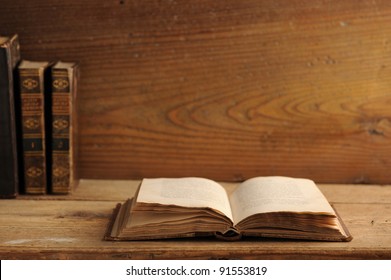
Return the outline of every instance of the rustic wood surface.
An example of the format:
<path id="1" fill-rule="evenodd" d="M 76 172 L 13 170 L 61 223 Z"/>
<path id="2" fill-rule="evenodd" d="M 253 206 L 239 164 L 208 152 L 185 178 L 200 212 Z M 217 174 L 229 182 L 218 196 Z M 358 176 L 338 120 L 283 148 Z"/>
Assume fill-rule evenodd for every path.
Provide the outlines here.
<path id="1" fill-rule="evenodd" d="M 339 212 L 354 238 L 351 242 L 313 242 L 266 239 L 247 239 L 236 242 L 226 242 L 213 239 L 195 239 L 164 241 L 132 242 L 114 242 L 102 241 L 113 207 L 118 203 L 133 195 L 139 182 L 135 181 L 107 181 L 83 180 L 74 194 L 67 196 L 23 196 L 15 200 L 2 200 L 0 204 L 0 259 L 391 259 L 391 186 L 365 185 L 319 185 L 322 191 Z M 234 188 L 236 184 L 226 183 L 227 188 Z"/>
<path id="2" fill-rule="evenodd" d="M 52 60 L 79 61 L 81 65 L 81 81 L 78 102 L 80 117 L 80 153 L 77 164 L 82 178 L 126 179 L 148 177 L 172 177 L 193 175 L 228 181 L 235 181 L 258 175 L 282 175 L 311 178 L 319 182 L 332 183 L 391 183 L 391 109 L 391 40 L 391 1 L 320 0 L 306 1 L 276 0 L 160 1 L 122 0 L 50 1 L 5 0 L 1 2 L 0 34 L 19 33 L 24 58 L 35 60 Z"/>

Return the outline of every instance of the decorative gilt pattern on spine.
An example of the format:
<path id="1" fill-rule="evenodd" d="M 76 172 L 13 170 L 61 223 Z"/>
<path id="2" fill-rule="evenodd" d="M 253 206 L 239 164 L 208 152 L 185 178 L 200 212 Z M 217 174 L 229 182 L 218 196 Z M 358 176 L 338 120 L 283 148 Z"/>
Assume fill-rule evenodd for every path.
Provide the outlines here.
<path id="1" fill-rule="evenodd" d="M 46 193 L 47 187 L 47 182 L 45 138 L 45 118 L 44 109 L 45 105 L 44 96 L 44 73 L 47 63 L 38 67 L 33 63 L 23 61 L 19 67 L 20 87 L 22 110 L 23 155 L 24 163 L 24 170 L 25 192 L 29 194 L 42 194 Z"/>
<path id="2" fill-rule="evenodd" d="M 59 194 L 65 194 L 70 192 L 75 182 L 73 177 L 75 177 L 73 164 L 74 156 L 74 125 L 75 112 L 73 107 L 74 99 L 75 81 L 76 77 L 74 76 L 73 65 L 59 62 L 52 68 L 52 193 Z"/>

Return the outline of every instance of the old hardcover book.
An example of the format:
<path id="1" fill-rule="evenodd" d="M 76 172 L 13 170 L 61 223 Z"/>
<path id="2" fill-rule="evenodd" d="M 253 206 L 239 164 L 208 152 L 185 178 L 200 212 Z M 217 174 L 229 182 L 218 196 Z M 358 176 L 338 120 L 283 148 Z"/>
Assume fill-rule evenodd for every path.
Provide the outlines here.
<path id="1" fill-rule="evenodd" d="M 75 165 L 75 161 L 77 154 L 77 121 L 76 98 L 79 67 L 76 63 L 57 62 L 52 68 L 52 168 L 51 175 L 52 177 L 51 192 L 55 194 L 67 194 L 77 185 L 77 177 Z"/>
<path id="2" fill-rule="evenodd" d="M 106 240 L 141 240 L 204 236 L 214 236 L 227 240 L 237 240 L 244 236 L 315 240 L 328 241 L 350 241 L 352 237 L 335 211 L 312 180 L 284 177 L 255 177 L 240 184 L 230 193 L 222 186 L 216 182 L 202 178 L 184 178 L 170 179 L 166 178 L 152 179 L 144 179 L 140 185 L 136 195 L 117 208 L 115 212 L 113 221 L 106 234 Z"/>
<path id="3" fill-rule="evenodd" d="M 18 36 L 16 35 L 10 37 L 0 37 L 0 198 L 8 198 L 15 197 L 19 188 L 18 155 L 17 128 L 15 110 L 14 81 L 14 76 L 15 68 L 20 58 L 20 54 Z"/>
<path id="4" fill-rule="evenodd" d="M 24 172 L 24 191 L 28 194 L 45 194 L 48 188 L 47 155 L 47 138 L 45 119 L 47 114 L 45 111 L 48 105 L 47 100 L 49 84 L 48 85 L 49 62 L 43 62 L 22 60 L 18 68 L 21 103 L 22 125 L 23 152 Z"/>

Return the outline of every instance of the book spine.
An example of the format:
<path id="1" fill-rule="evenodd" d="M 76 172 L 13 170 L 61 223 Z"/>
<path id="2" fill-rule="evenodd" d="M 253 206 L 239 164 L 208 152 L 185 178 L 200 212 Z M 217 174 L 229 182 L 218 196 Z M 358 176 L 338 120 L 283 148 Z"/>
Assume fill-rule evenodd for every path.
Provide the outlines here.
<path id="1" fill-rule="evenodd" d="M 67 68 L 53 68 L 52 71 L 52 175 L 51 173 L 52 181 L 51 192 L 54 194 L 67 194 L 72 190 L 75 183 L 74 164 L 74 154 L 75 144 L 73 139 L 75 126 L 74 120 L 75 116 L 74 109 L 74 100 L 73 85 L 75 82 L 75 77 L 72 70 Z"/>
<path id="2" fill-rule="evenodd" d="M 17 142 L 18 144 L 17 134 L 15 108 L 14 85 L 14 70 L 20 58 L 19 47 L 19 43 L 16 34 L 9 42 L 0 46 L 0 198 L 12 198 L 17 195 L 19 187 L 18 157 Z"/>
<path id="3" fill-rule="evenodd" d="M 25 192 L 28 194 L 45 194 L 47 189 L 46 151 L 45 144 L 45 117 L 44 110 L 45 106 L 44 97 L 44 73 L 43 69 L 19 69 L 19 78 L 22 108 L 22 124 L 23 146 L 24 172 L 24 176 Z"/>

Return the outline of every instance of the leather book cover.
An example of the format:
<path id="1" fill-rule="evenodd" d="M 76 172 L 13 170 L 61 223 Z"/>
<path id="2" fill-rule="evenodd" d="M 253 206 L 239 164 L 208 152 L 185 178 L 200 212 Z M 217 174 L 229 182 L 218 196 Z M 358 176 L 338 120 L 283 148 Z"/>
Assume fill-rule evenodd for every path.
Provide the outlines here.
<path id="1" fill-rule="evenodd" d="M 47 94 L 47 73 L 49 62 L 35 62 L 23 60 L 19 66 L 18 71 L 21 101 L 22 125 L 23 150 L 24 172 L 24 191 L 28 194 L 46 194 L 48 185 L 47 170 L 47 149 L 45 115 L 45 97 Z"/>
<path id="2" fill-rule="evenodd" d="M 118 203 L 114 209 L 107 225 L 103 238 L 104 241 L 141 241 L 152 240 L 161 239 L 159 240 L 178 238 L 192 238 L 197 237 L 201 238 L 210 237 L 216 237 L 219 239 L 227 241 L 235 241 L 240 239 L 240 237 L 234 239 L 229 237 L 225 238 L 220 235 L 216 235 L 216 233 L 210 232 L 202 232 L 204 233 L 196 232 L 191 232 L 184 234 L 169 235 L 161 234 L 160 238 L 152 237 L 141 236 L 123 237 L 117 237 L 112 235 L 112 231 L 115 226 L 118 215 L 120 215 L 121 208 L 124 204 Z"/>
<path id="3" fill-rule="evenodd" d="M 75 162 L 77 154 L 77 121 L 76 98 L 78 75 L 78 65 L 74 63 L 57 62 L 52 69 L 52 148 L 52 164 L 51 179 L 52 177 L 51 192 L 54 194 L 66 194 L 76 187 L 78 177 L 76 173 Z"/>
<path id="4" fill-rule="evenodd" d="M 17 195 L 19 188 L 19 175 L 17 127 L 15 109 L 14 82 L 14 76 L 15 68 L 20 59 L 20 51 L 18 37 L 19 36 L 15 35 L 11 37 L 0 37 L 0 198 L 11 198 Z"/>
<path id="5" fill-rule="evenodd" d="M 122 228 L 123 226 L 120 221 L 123 221 L 123 216 L 126 211 L 129 211 L 124 204 L 118 203 L 114 209 L 107 226 L 103 239 L 107 241 L 130 241 L 160 239 L 184 238 L 197 237 L 208 237 L 213 236 L 218 239 L 225 241 L 237 241 L 242 239 L 242 237 L 276 238 L 280 239 L 293 240 L 322 241 L 347 242 L 351 241 L 353 238 L 343 221 L 337 212 L 335 212 L 344 232 L 337 236 L 331 236 L 328 234 L 317 234 L 309 232 L 298 231 L 284 232 L 261 232 L 248 234 L 239 232 L 239 231 L 233 228 L 224 233 L 214 232 L 201 232 L 203 233 L 189 232 L 188 234 L 166 235 L 162 232 L 160 236 L 118 236 L 118 229 Z"/>

